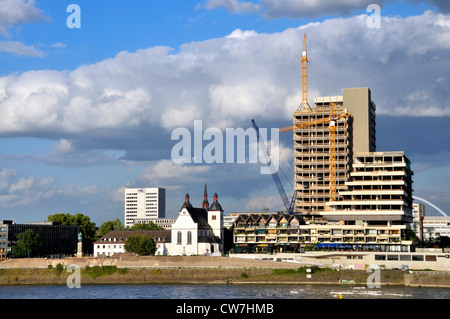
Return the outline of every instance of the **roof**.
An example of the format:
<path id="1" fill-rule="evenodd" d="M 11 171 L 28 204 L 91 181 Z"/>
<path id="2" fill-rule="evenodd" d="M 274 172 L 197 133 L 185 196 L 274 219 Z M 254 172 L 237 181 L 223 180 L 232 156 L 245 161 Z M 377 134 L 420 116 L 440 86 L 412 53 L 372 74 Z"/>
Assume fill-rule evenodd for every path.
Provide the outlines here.
<path id="1" fill-rule="evenodd" d="M 214 195 L 214 200 L 210 207 L 209 208 L 210 211 L 219 211 L 223 212 L 223 210 L 221 206 L 218 201 L 218 196 L 216 192 Z"/>
<path id="2" fill-rule="evenodd" d="M 134 230 L 136 231 L 129 230 L 123 231 L 111 231 L 109 232 L 94 243 L 100 243 L 109 242 L 108 238 L 116 238 L 120 239 L 117 242 L 125 242 L 128 237 L 140 235 L 144 235 L 149 236 L 153 238 L 163 238 L 165 242 L 171 242 L 171 230 Z"/>
<path id="3" fill-rule="evenodd" d="M 198 242 L 205 243 L 211 243 L 209 244 L 215 243 L 219 243 L 220 245 L 221 241 L 220 238 L 216 236 L 199 236 L 198 241 Z"/>
<path id="4" fill-rule="evenodd" d="M 299 214 L 293 213 L 295 214 L 282 213 L 264 214 L 260 214 L 250 213 L 248 214 L 241 214 L 235 219 L 235 223 L 237 223 L 241 222 L 254 224 L 257 223 L 268 222 L 272 219 L 277 222 L 279 222 L 284 218 L 288 223 L 295 219 L 301 224 L 305 224 L 304 223 L 303 217 Z"/>
<path id="5" fill-rule="evenodd" d="M 198 227 L 204 229 L 212 229 L 208 223 L 208 214 L 206 210 L 202 208 L 197 208 L 189 207 L 187 208 L 186 208 L 191 217 L 196 224 L 198 224 Z"/>

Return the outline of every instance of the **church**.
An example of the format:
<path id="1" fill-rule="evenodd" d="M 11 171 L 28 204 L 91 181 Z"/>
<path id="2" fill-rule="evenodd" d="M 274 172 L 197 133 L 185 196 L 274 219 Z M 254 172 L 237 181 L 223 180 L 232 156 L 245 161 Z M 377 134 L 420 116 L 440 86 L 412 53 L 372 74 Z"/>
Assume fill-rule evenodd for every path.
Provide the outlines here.
<path id="1" fill-rule="evenodd" d="M 175 221 L 172 225 L 171 234 L 171 255 L 199 255 L 220 254 L 223 250 L 224 237 L 223 222 L 223 210 L 218 201 L 217 193 L 214 194 L 213 203 L 209 205 L 206 182 L 204 192 L 204 199 L 202 204 L 202 208 L 194 208 L 190 202 L 189 194 L 186 194 L 184 203 L 181 208 Z"/>

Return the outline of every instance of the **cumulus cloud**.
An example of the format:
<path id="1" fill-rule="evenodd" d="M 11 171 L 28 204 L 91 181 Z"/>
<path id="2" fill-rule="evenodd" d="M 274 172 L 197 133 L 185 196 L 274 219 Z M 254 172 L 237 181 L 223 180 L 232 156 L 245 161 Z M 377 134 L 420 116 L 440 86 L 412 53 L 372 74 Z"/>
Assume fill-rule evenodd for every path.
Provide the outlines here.
<path id="1" fill-rule="evenodd" d="M 306 18 L 314 18 L 322 16 L 347 16 L 351 14 L 356 10 L 366 9 L 368 5 L 369 5 L 375 2 L 372 0 L 355 0 L 333 1 L 321 1 L 299 0 L 263 0 L 261 5 L 266 15 L 270 18 L 288 17 L 293 18 L 297 18 L 301 17 Z M 386 1 L 382 0 L 377 2 L 378 5 L 383 5 Z"/>
<path id="2" fill-rule="evenodd" d="M 325 20 L 271 34 L 237 29 L 225 37 L 184 44 L 176 51 L 167 47 L 154 47 L 133 52 L 120 52 L 115 57 L 67 71 L 40 70 L 8 75 L 0 78 L 0 136 L 23 136 L 52 138 L 60 143 L 48 155 L 38 159 L 71 165 L 77 162 L 87 164 L 112 162 L 118 159 L 98 150 L 114 149 L 127 151 L 123 159 L 161 160 L 170 157 L 170 149 L 176 142 L 170 140 L 170 131 L 181 126 L 192 130 L 194 120 L 202 120 L 205 127 L 228 128 L 251 127 L 251 118 L 268 127 L 287 126 L 301 99 L 301 71 L 300 56 L 303 34 L 307 33 L 309 64 L 309 88 L 310 106 L 314 96 L 340 95 L 342 88 L 369 87 L 377 104 L 377 115 L 402 116 L 450 116 L 450 107 L 447 102 L 450 49 L 450 16 L 427 12 L 421 15 L 404 18 L 383 18 L 379 29 L 367 28 L 367 15 Z"/>
<path id="3" fill-rule="evenodd" d="M 211 10 L 221 8 L 226 8 L 228 12 L 233 14 L 252 13 L 258 13 L 268 18 L 272 19 L 285 17 L 292 18 L 312 18 L 325 17 L 348 16 L 368 10 L 369 5 L 374 4 L 374 0 L 351 0 L 329 1 L 293 0 L 260 0 L 257 4 L 250 1 L 228 0 L 207 0 L 205 5 L 199 7 Z M 433 6 L 439 11 L 443 13 L 450 13 L 450 2 L 442 0 L 406 0 L 413 4 L 419 4 L 423 3 Z M 381 7 L 390 2 L 394 2 L 394 0 L 377 0 L 376 5 Z M 370 8 L 369 12 L 374 12 Z"/>
<path id="4" fill-rule="evenodd" d="M 27 206 L 34 204 L 43 200 L 51 198 L 54 194 L 54 190 L 53 187 L 55 182 L 53 178 L 45 177 L 43 178 L 30 177 L 26 178 L 20 178 L 16 183 L 13 179 L 9 180 L 10 184 L 8 189 L 0 195 L 0 206 L 6 207 Z"/>
<path id="5" fill-rule="evenodd" d="M 428 12 L 422 15 L 406 18 L 384 18 L 380 29 L 371 29 L 366 26 L 367 15 L 341 19 L 332 19 L 273 34 L 236 30 L 226 37 L 184 44 L 176 54 L 168 47 L 156 47 L 134 52 L 121 52 L 116 57 L 94 64 L 82 66 L 72 71 L 30 71 L 0 78 L 0 134 L 32 135 L 43 132 L 58 134 L 65 133 L 76 134 L 102 130 L 128 130 L 139 127 L 150 130 L 171 129 L 182 126 L 192 126 L 194 119 L 202 119 L 214 125 L 219 123 L 221 127 L 235 127 L 249 122 L 253 115 L 268 119 L 288 119 L 297 105 L 292 105 L 293 101 L 299 101 L 301 89 L 301 69 L 299 57 L 303 32 L 308 34 L 309 72 L 309 86 L 314 93 L 325 95 L 336 95 L 345 87 L 370 86 L 379 108 L 377 112 L 402 116 L 406 113 L 414 116 L 433 115 L 450 115 L 450 109 L 445 102 L 450 42 L 449 16 Z"/>
<path id="6" fill-rule="evenodd" d="M 28 46 L 23 43 L 19 41 L 0 41 L 0 52 L 7 52 L 19 55 L 31 57 L 43 57 L 44 53 L 33 45 L 29 46 Z"/>
<path id="7" fill-rule="evenodd" d="M 48 18 L 43 14 L 42 10 L 36 7 L 34 0 L 0 0 L 0 34 L 3 34 L 5 36 L 9 36 L 8 28 L 14 25 L 28 23 L 32 23 L 43 20 L 48 20 Z"/>

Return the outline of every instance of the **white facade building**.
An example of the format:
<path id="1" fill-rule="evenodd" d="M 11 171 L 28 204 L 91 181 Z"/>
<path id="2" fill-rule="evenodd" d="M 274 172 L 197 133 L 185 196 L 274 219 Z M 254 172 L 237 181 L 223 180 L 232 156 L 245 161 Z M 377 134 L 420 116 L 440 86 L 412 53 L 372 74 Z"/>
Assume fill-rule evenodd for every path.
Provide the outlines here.
<path id="1" fill-rule="evenodd" d="M 217 199 L 217 194 L 214 195 L 214 201 L 210 207 L 206 200 L 202 208 L 193 208 L 189 201 L 189 195 L 186 193 L 185 201 L 171 230 L 172 236 L 171 255 L 202 255 L 223 252 L 223 241 L 224 237 L 223 224 L 223 210 Z"/>
<path id="2" fill-rule="evenodd" d="M 136 220 L 142 221 L 145 220 L 153 220 L 159 218 L 165 218 L 165 188 L 125 188 L 125 211 L 124 226 L 128 228 L 134 225 Z"/>
<path id="3" fill-rule="evenodd" d="M 102 256 L 109 257 L 115 254 L 120 253 L 125 253 L 125 243 L 128 237 L 132 236 L 141 235 L 146 235 L 152 237 L 156 243 L 157 249 L 154 255 L 169 255 L 170 251 L 171 243 L 171 232 L 167 230 L 151 230 L 147 231 L 111 231 L 94 243 L 94 257 L 98 257 Z"/>
<path id="4" fill-rule="evenodd" d="M 423 231 L 425 240 L 436 239 L 439 237 L 444 236 L 450 237 L 450 216 L 425 216 L 423 223 Z"/>

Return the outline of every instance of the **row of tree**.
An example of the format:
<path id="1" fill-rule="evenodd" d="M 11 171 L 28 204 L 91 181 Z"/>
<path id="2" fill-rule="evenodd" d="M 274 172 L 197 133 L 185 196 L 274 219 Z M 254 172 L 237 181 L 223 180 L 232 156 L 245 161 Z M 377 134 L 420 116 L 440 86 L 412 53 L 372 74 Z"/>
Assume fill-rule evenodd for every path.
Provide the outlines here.
<path id="1" fill-rule="evenodd" d="M 89 217 L 79 213 L 74 215 L 67 213 L 59 213 L 57 214 L 49 215 L 47 221 L 57 222 L 63 225 L 67 225 L 78 226 L 82 236 L 83 249 L 86 254 L 93 254 L 93 243 L 111 231 L 127 230 L 118 217 L 116 220 L 104 222 L 100 227 L 96 227 L 95 223 L 91 221 Z M 31 228 L 24 232 L 16 235 L 17 243 L 12 248 L 14 257 L 29 257 L 33 255 L 42 244 L 38 234 L 35 233 Z M 156 244 L 152 237 L 140 235 L 141 236 L 129 236 L 125 246 L 125 250 L 134 253 L 142 255 L 151 255 L 155 253 L 156 249 Z M 164 229 L 151 222 L 147 224 L 139 224 L 131 227 L 130 230 L 162 230 Z"/>

